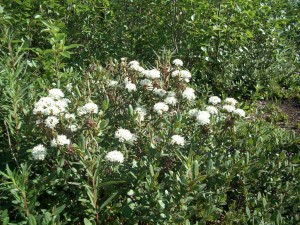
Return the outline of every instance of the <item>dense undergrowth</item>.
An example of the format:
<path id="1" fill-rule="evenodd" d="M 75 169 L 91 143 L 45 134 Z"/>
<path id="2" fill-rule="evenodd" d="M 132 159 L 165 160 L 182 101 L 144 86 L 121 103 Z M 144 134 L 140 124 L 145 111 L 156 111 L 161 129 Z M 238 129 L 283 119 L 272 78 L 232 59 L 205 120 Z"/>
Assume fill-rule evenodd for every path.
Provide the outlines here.
<path id="1" fill-rule="evenodd" d="M 279 100 L 292 97 L 296 100 L 300 98 L 298 1 L 106 1 L 54 0 L 48 1 L 2 1 L 0 8 L 1 35 L 0 76 L 0 224 L 219 224 L 299 224 L 299 160 L 300 139 L 297 133 L 278 127 L 278 120 L 286 121 L 286 116 L 276 112 L 273 108 L 261 110 L 256 108 L 256 101 L 264 99 Z"/>

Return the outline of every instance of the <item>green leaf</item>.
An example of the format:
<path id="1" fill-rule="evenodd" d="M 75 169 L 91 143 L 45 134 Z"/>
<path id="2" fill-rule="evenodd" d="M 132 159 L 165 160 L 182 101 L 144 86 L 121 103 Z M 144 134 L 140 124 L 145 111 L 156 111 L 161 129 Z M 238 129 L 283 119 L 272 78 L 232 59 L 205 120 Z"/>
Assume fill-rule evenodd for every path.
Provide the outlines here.
<path id="1" fill-rule="evenodd" d="M 30 214 L 28 217 L 28 224 L 31 225 L 37 225 L 37 224 L 36 220 L 34 216 Z"/>
<path id="2" fill-rule="evenodd" d="M 92 225 L 92 223 L 86 218 L 84 218 L 84 225 Z"/>
<path id="3" fill-rule="evenodd" d="M 251 214 L 249 209 L 246 205 L 246 214 L 248 217 L 249 219 L 251 216 Z"/>
<path id="4" fill-rule="evenodd" d="M 7 225 L 9 222 L 9 217 L 5 217 L 2 222 L 3 225 Z"/>
<path id="5" fill-rule="evenodd" d="M 150 165 L 149 168 L 151 176 L 154 177 L 154 173 L 155 175 L 154 170 L 154 169 L 152 165 Z"/>
<path id="6" fill-rule="evenodd" d="M 98 186 L 100 187 L 98 188 L 111 185 L 125 183 L 125 181 L 108 181 L 106 182 L 102 183 Z"/>
<path id="7" fill-rule="evenodd" d="M 117 192 L 113 193 L 100 207 L 100 211 L 101 210 L 112 201 L 112 199 L 119 193 Z"/>
<path id="8" fill-rule="evenodd" d="M 109 120 L 107 119 L 103 120 L 100 122 L 100 129 L 102 130 L 106 128 L 109 123 Z"/>
<path id="9" fill-rule="evenodd" d="M 59 207 L 54 210 L 53 215 L 56 216 L 58 215 L 65 209 L 66 205 L 65 204 Z"/>
<path id="10" fill-rule="evenodd" d="M 128 112 L 131 117 L 133 117 L 133 108 L 131 104 L 130 104 L 128 108 Z"/>
<path id="11" fill-rule="evenodd" d="M 64 46 L 64 50 L 68 50 L 74 48 L 80 47 L 84 45 L 78 44 L 72 44 L 68 46 Z"/>
<path id="12" fill-rule="evenodd" d="M 128 191 L 127 194 L 127 195 L 131 196 L 134 195 L 134 191 L 132 189 Z"/>
<path id="13" fill-rule="evenodd" d="M 107 100 L 103 100 L 102 103 L 102 110 L 105 111 L 108 109 L 108 104 L 109 104 Z"/>
<path id="14" fill-rule="evenodd" d="M 67 58 L 70 58 L 71 54 L 70 52 L 64 51 L 65 52 L 60 52 L 60 56 L 61 55 Z"/>

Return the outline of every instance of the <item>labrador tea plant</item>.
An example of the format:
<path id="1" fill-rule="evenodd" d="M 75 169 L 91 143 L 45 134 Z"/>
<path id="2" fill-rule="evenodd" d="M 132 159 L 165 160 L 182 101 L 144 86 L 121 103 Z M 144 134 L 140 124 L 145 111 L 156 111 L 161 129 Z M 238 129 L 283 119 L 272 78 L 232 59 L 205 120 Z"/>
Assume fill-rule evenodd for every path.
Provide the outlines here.
<path id="1" fill-rule="evenodd" d="M 237 100 L 229 97 L 221 99 L 217 96 L 211 96 L 207 99 L 198 99 L 196 91 L 188 84 L 193 77 L 180 59 L 173 60 L 172 64 L 168 62 L 157 62 L 156 67 L 146 68 L 137 61 L 129 61 L 122 57 L 120 62 L 114 62 L 107 71 L 99 67 L 89 71 L 84 71 L 84 82 L 71 81 L 60 88 L 49 89 L 48 93 L 39 98 L 33 106 L 31 120 L 34 125 L 32 134 L 36 139 L 36 143 L 28 152 L 28 162 L 21 164 L 20 170 L 12 171 L 8 166 L 6 172 L 0 172 L 5 180 L 1 187 L 1 192 L 13 200 L 9 211 L 2 211 L 3 224 L 28 224 L 187 224 L 283 224 L 287 221 L 294 222 L 299 220 L 296 211 L 297 196 L 290 196 L 289 192 L 295 188 L 295 165 L 292 161 L 296 153 L 288 152 L 293 136 L 278 138 L 275 144 L 271 136 L 276 134 L 271 126 L 261 129 L 264 124 L 255 119 L 255 115 L 247 115 Z M 276 166 L 278 170 L 268 170 Z"/>

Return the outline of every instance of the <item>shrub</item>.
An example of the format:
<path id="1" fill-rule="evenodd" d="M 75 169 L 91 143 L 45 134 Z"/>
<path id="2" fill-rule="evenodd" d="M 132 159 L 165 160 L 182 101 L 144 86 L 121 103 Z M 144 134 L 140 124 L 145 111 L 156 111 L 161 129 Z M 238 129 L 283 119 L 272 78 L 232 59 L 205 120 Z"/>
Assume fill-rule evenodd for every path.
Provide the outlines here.
<path id="1" fill-rule="evenodd" d="M 299 153 L 295 135 L 258 120 L 245 104 L 233 98 L 222 99 L 217 96 L 211 96 L 207 99 L 197 99 L 197 93 L 189 84 L 192 74 L 182 66 L 183 62 L 176 59 L 172 65 L 169 59 L 157 61 L 157 66 L 146 68 L 135 60 L 127 63 L 126 59 L 111 62 L 107 70 L 94 64 L 82 72 L 82 76 L 75 76 L 61 87 L 51 88 L 43 95 L 37 94 L 35 103 L 31 109 L 30 120 L 27 129 L 31 128 L 29 137 L 22 139 L 28 141 L 32 147 L 28 150 L 25 162 L 12 171 L 8 165 L 5 172 L 1 172 L 2 177 L 0 210 L 3 223 L 36 224 L 165 224 L 247 224 L 292 224 L 299 221 L 298 212 L 299 194 L 297 189 Z"/>

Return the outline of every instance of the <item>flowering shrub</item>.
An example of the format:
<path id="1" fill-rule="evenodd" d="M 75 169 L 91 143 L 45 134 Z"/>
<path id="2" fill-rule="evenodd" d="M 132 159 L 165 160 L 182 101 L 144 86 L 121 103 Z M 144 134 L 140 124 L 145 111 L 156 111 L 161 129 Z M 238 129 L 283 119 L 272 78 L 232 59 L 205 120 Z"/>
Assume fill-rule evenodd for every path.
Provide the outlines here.
<path id="1" fill-rule="evenodd" d="M 161 64 L 156 68 L 143 68 L 138 61 L 127 62 L 123 59 L 108 72 L 100 68 L 86 74 L 85 81 L 81 83 L 74 80 L 63 88 L 50 89 L 46 95 L 37 99 L 32 109 L 32 120 L 35 126 L 31 133 L 36 139 L 28 157 L 31 165 L 22 164 L 20 173 L 13 172 L 7 167 L 7 173 L 2 173 L 6 180 L 12 180 L 19 176 L 19 182 L 5 183 L 7 190 L 12 190 L 18 206 L 18 216 L 10 218 L 18 222 L 19 217 L 28 219 L 29 224 L 50 224 L 46 221 L 80 224 L 158 224 L 230 223 L 233 217 L 238 225 L 250 222 L 256 224 L 266 219 L 282 224 L 283 218 L 291 222 L 298 219 L 287 210 L 294 210 L 292 204 L 296 201 L 296 197 L 288 194 L 295 186 L 293 179 L 283 180 L 283 175 L 294 177 L 292 158 L 294 154 L 289 151 L 293 146 L 293 135 L 287 139 L 279 136 L 273 132 L 271 126 L 259 125 L 254 115 L 246 113 L 236 99 L 211 96 L 207 99 L 198 99 L 194 88 L 189 85 L 192 76 L 180 59 L 173 60 L 173 66 L 166 62 Z M 287 187 L 283 193 L 277 185 Z M 264 204 L 260 211 L 256 210 L 259 204 Z M 271 202 L 280 200 L 282 204 L 278 205 Z M 272 142 L 275 134 L 277 143 Z M 33 192 L 26 193 L 31 187 Z M 280 160 L 286 160 L 283 165 Z"/>

